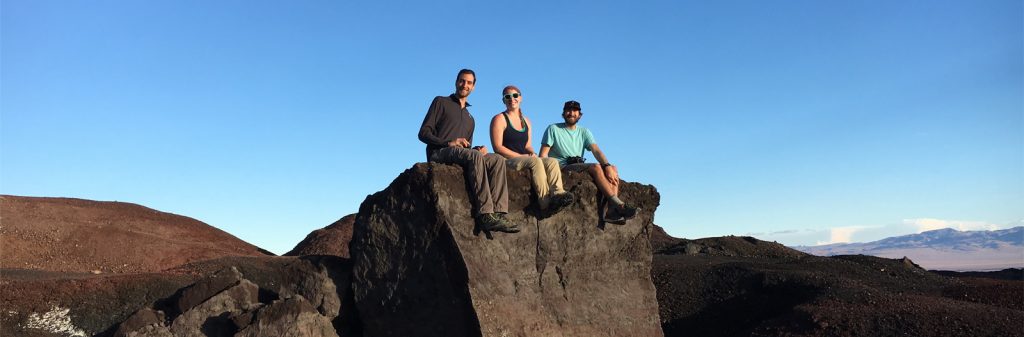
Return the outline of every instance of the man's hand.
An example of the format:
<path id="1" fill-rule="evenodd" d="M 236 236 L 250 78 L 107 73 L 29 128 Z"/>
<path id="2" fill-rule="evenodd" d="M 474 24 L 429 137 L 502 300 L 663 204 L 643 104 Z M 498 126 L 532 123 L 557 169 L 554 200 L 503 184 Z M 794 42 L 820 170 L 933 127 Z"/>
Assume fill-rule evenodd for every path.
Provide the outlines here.
<path id="1" fill-rule="evenodd" d="M 619 177 L 617 171 L 617 169 L 613 166 L 609 165 L 604 167 L 604 172 L 607 179 L 612 185 L 618 186 L 619 182 Z"/>
<path id="2" fill-rule="evenodd" d="M 486 146 L 477 146 L 473 148 L 477 150 L 480 152 L 485 155 L 488 154 L 488 150 L 487 150 Z"/>
<path id="3" fill-rule="evenodd" d="M 458 138 L 449 142 L 448 142 L 447 146 L 450 147 L 455 147 L 468 148 L 470 145 L 469 141 L 465 138 Z"/>

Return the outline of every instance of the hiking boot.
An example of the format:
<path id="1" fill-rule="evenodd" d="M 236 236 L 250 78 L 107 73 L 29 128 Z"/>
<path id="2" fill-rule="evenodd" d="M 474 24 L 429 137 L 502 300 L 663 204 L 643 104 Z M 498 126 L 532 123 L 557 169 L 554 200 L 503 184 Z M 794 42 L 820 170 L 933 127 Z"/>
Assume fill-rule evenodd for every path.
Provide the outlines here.
<path id="1" fill-rule="evenodd" d="M 494 213 L 499 223 L 494 227 L 490 230 L 503 232 L 508 233 L 516 233 L 520 232 L 520 228 L 516 224 L 511 222 L 505 213 Z"/>
<path id="2" fill-rule="evenodd" d="M 634 218 L 637 214 L 640 209 L 629 204 L 624 204 L 617 208 L 617 212 L 627 220 Z"/>
<path id="3" fill-rule="evenodd" d="M 619 225 L 623 225 L 629 220 L 635 217 L 639 209 L 627 204 L 619 206 L 614 206 L 607 212 L 602 220 L 605 222 Z"/>
<path id="4" fill-rule="evenodd" d="M 488 234 L 492 231 L 511 233 L 516 233 L 520 231 L 520 229 L 506 218 L 504 214 L 498 213 L 489 213 L 485 214 L 478 215 L 478 220 L 481 230 Z"/>
<path id="5" fill-rule="evenodd" d="M 603 222 L 610 223 L 618 225 L 623 225 L 626 223 L 627 219 L 617 212 L 617 208 L 610 209 L 612 210 L 607 211 L 603 218 L 601 219 Z"/>
<path id="6" fill-rule="evenodd" d="M 484 232 L 488 232 L 500 226 L 503 226 L 500 220 L 496 214 L 492 213 L 488 213 L 486 214 L 480 214 L 477 219 L 480 227 Z"/>
<path id="7" fill-rule="evenodd" d="M 549 197 L 549 205 L 548 214 L 555 214 L 571 205 L 576 201 L 574 195 L 568 192 L 563 192 L 561 193 L 555 194 Z"/>

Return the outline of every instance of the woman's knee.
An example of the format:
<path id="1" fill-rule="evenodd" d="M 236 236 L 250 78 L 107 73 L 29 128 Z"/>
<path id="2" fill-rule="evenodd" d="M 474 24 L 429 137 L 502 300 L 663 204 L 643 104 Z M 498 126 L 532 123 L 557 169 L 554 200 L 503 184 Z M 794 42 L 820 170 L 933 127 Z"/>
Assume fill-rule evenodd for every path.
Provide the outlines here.
<path id="1" fill-rule="evenodd" d="M 545 157 L 543 158 L 539 158 L 544 166 L 544 167 L 549 168 L 558 168 L 560 167 L 558 162 L 556 159 L 549 157 Z"/>

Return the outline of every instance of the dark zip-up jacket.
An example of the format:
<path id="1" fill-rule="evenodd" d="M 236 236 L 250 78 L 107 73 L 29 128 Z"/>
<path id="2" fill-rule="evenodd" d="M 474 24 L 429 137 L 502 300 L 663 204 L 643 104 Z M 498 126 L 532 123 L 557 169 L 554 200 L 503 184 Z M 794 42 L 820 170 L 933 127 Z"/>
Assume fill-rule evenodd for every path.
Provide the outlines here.
<path id="1" fill-rule="evenodd" d="M 447 143 L 458 138 L 466 138 L 472 145 L 475 122 L 468 109 L 470 105 L 467 101 L 466 108 L 462 108 L 457 97 L 453 94 L 448 96 L 437 96 L 431 103 L 418 134 L 419 140 L 426 144 L 426 153 L 428 162 L 433 152 L 442 148 L 447 147 Z"/>

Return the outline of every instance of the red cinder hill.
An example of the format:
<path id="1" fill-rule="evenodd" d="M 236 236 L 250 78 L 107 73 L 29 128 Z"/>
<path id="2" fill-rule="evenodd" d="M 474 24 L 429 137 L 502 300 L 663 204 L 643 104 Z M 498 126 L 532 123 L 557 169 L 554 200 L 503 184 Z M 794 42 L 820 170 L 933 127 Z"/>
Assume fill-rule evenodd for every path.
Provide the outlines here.
<path id="1" fill-rule="evenodd" d="M 190 262 L 228 256 L 267 256 L 272 254 L 225 232 L 192 218 L 158 211 L 135 204 L 66 198 L 27 197 L 2 195 L 0 201 L 0 269 L 24 269 L 69 272 L 134 273 L 159 271 Z"/>

